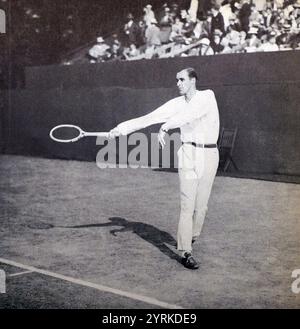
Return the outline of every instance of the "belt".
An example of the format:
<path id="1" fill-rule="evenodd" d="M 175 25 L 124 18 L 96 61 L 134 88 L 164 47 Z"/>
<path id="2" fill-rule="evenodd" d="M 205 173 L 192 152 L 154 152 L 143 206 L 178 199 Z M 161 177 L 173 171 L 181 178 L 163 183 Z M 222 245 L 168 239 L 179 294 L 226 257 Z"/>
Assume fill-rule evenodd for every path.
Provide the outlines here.
<path id="1" fill-rule="evenodd" d="M 206 148 L 217 148 L 217 144 L 199 144 L 192 142 L 184 142 L 181 144 L 187 144 L 191 145 L 195 147 Z"/>

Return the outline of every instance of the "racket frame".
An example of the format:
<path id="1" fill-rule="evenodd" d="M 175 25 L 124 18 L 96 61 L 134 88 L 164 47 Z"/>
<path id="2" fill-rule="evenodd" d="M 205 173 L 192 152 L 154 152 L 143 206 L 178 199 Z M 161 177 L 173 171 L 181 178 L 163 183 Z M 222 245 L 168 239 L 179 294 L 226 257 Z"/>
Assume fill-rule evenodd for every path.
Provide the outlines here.
<path id="1" fill-rule="evenodd" d="M 61 124 L 52 128 L 49 134 L 50 138 L 53 140 L 57 142 L 64 143 L 69 143 L 76 142 L 82 138 L 85 137 L 100 137 L 109 138 L 109 133 L 105 132 L 87 132 L 82 129 L 78 126 L 70 124 Z M 60 129 L 61 128 L 73 128 L 77 130 L 78 130 L 79 133 L 78 136 L 71 139 L 62 139 L 54 137 L 53 133 L 58 129 Z"/>

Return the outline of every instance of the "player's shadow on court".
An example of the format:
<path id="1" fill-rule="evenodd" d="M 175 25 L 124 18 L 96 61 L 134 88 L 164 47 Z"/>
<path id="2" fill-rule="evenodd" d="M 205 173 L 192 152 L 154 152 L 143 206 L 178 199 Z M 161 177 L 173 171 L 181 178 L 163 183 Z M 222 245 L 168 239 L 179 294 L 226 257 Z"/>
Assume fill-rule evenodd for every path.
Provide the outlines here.
<path id="1" fill-rule="evenodd" d="M 176 253 L 169 248 L 166 244 L 176 247 L 176 242 L 174 238 L 168 233 L 160 230 L 154 226 L 140 222 L 129 221 L 123 218 L 119 217 L 109 217 L 110 222 L 98 224 L 92 224 L 73 226 L 68 228 L 81 228 L 100 227 L 119 226 L 122 228 L 110 230 L 110 232 L 113 236 L 117 236 L 117 233 L 127 232 L 131 232 L 138 235 L 141 238 L 150 243 L 157 248 L 164 254 L 173 259 L 181 263 L 181 257 Z"/>

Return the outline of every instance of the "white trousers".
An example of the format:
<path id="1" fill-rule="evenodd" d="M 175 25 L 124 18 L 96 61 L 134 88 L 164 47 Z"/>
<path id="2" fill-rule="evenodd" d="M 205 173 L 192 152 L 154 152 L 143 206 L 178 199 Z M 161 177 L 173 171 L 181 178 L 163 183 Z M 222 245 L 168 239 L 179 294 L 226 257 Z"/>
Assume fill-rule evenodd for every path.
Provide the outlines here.
<path id="1" fill-rule="evenodd" d="M 183 144 L 178 152 L 179 175 L 180 189 L 180 217 L 178 225 L 177 238 L 177 249 L 180 251 L 192 251 L 192 238 L 196 238 L 200 235 L 206 214 L 209 199 L 212 187 L 217 171 L 219 160 L 219 152 L 217 148 L 200 148 L 187 144 Z"/>

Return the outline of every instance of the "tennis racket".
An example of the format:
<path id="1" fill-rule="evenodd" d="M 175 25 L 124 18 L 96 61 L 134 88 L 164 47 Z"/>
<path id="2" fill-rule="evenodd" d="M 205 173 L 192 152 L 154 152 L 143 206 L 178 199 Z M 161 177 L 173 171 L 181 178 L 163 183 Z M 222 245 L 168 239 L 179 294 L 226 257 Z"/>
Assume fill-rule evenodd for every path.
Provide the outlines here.
<path id="1" fill-rule="evenodd" d="M 83 130 L 78 126 L 69 124 L 63 124 L 55 127 L 50 131 L 49 135 L 51 139 L 57 142 L 65 143 L 76 142 L 82 138 L 85 137 L 100 137 L 109 138 L 109 133 L 105 132 L 87 132 Z"/>

